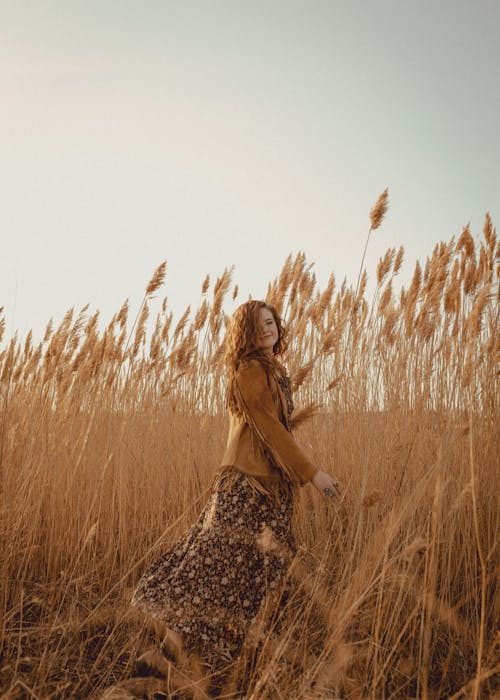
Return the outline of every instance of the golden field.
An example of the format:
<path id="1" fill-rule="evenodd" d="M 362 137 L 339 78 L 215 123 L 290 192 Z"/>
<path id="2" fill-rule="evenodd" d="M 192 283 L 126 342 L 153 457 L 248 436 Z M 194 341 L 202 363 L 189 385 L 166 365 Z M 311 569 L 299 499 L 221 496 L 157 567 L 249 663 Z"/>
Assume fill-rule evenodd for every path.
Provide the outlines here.
<path id="1" fill-rule="evenodd" d="M 500 698 L 500 341 L 499 318 L 500 244 L 488 215 L 476 242 L 467 226 L 456 240 L 438 244 L 425 263 L 417 264 L 410 286 L 395 294 L 404 251 L 390 249 L 378 264 L 376 291 L 367 298 L 365 271 L 356 286 L 337 285 L 333 276 L 322 290 L 304 256 L 289 257 L 266 297 L 285 315 L 291 343 L 285 361 L 294 382 L 296 407 L 322 403 L 316 414 L 297 429 L 297 439 L 321 467 L 338 477 L 344 496 L 339 506 L 332 506 L 309 485 L 300 491 L 296 524 L 299 555 L 290 568 L 296 591 L 286 611 L 287 625 L 263 640 L 250 634 L 245 659 L 218 684 L 220 696 L 258 699 L 389 698 Z M 127 601 L 142 571 L 194 521 L 207 496 L 225 441 L 223 346 L 227 305 L 239 297 L 228 269 L 214 282 L 204 280 L 198 310 L 187 310 L 174 328 L 171 310 L 157 298 L 166 272 L 162 264 L 149 284 L 138 319 L 130 319 L 126 302 L 106 327 L 96 313 L 68 311 L 59 327 L 48 326 L 43 341 L 3 339 L 0 346 L 1 592 L 1 698 L 143 698 L 166 686 L 160 680 L 130 681 L 135 657 L 153 638 L 141 619 L 132 615 Z M 209 698 L 208 670 L 195 664 L 171 677 L 171 687 L 182 688 L 173 697 Z"/>

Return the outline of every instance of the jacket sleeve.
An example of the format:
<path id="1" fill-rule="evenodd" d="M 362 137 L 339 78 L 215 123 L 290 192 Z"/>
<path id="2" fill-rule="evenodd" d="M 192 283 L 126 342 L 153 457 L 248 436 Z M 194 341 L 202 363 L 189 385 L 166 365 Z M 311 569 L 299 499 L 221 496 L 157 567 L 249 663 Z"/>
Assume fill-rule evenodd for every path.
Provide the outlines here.
<path id="1" fill-rule="evenodd" d="M 309 481 L 315 473 L 317 469 L 299 447 L 291 435 L 279 420 L 265 369 L 258 360 L 251 360 L 238 369 L 236 376 L 236 386 L 239 394 L 238 398 L 246 420 L 275 460 L 276 464 L 281 470 L 293 483 L 301 485 Z"/>

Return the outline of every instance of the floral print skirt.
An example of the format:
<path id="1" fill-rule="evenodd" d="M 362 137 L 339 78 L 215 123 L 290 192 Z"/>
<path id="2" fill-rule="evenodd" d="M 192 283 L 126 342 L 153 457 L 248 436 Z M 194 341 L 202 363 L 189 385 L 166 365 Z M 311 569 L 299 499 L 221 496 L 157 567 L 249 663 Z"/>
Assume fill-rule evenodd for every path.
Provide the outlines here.
<path id="1" fill-rule="evenodd" d="M 170 547 L 142 576 L 133 595 L 132 603 L 151 616 L 166 623 L 167 627 L 181 633 L 187 651 L 208 659 L 220 657 L 230 661 L 239 653 L 248 628 L 264 605 L 275 611 L 287 596 L 288 581 L 286 576 L 290 559 L 296 549 L 291 529 L 293 505 L 293 489 L 282 485 L 278 487 L 274 496 L 259 492 L 245 474 L 230 470 L 219 476 L 212 494 L 197 520 L 182 538 Z"/>

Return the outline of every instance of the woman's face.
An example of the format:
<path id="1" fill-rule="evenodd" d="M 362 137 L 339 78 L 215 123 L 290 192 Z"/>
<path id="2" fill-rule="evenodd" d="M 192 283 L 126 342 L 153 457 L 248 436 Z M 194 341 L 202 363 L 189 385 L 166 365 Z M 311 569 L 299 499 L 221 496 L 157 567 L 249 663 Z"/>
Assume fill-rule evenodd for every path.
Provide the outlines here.
<path id="1" fill-rule="evenodd" d="M 258 348 L 269 354 L 272 354 L 274 345 L 278 342 L 279 336 L 278 328 L 275 321 L 273 314 L 268 308 L 262 307 L 259 310 L 259 318 L 257 344 Z"/>

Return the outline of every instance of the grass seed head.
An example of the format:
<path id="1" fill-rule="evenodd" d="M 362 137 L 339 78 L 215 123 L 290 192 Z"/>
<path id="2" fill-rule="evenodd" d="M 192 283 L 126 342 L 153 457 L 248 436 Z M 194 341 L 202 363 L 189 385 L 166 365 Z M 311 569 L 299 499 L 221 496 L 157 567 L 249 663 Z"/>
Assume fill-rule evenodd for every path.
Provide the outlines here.
<path id="1" fill-rule="evenodd" d="M 475 249 L 474 242 L 473 238 L 470 232 L 470 224 L 467 224 L 463 229 L 461 235 L 458 240 L 456 245 L 457 250 L 463 250 L 466 257 L 473 257 Z"/>
<path id="2" fill-rule="evenodd" d="M 156 292 L 163 283 L 165 278 L 166 270 L 166 266 L 167 264 L 165 260 L 158 267 L 154 273 L 146 289 L 146 296 L 150 296 Z"/>
<path id="3" fill-rule="evenodd" d="M 209 274 L 207 274 L 202 284 L 201 292 L 203 295 L 207 293 L 209 286 L 210 282 L 210 278 Z"/>
<path id="4" fill-rule="evenodd" d="M 386 214 L 388 207 L 388 187 L 380 195 L 370 213 L 371 230 L 375 230 L 379 228 Z"/>

